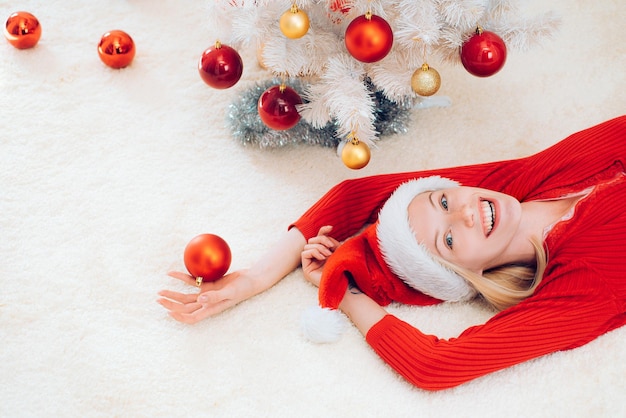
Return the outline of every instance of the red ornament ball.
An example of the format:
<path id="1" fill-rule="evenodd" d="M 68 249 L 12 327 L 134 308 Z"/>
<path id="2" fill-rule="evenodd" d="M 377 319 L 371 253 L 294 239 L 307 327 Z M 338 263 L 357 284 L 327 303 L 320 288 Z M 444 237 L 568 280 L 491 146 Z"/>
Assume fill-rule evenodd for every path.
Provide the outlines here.
<path id="1" fill-rule="evenodd" d="M 300 115 L 297 110 L 296 105 L 302 104 L 302 100 L 298 93 L 293 89 L 289 87 L 281 85 L 276 85 L 266 90 L 260 97 L 258 103 L 258 112 L 260 117 L 264 124 L 270 128 L 277 130 L 286 130 L 295 126 L 300 121 Z"/>
<path id="2" fill-rule="evenodd" d="M 126 32 L 119 30 L 113 30 L 102 35 L 102 36 L 97 48 L 99 56 L 103 63 L 108 66 L 115 69 L 123 68 L 130 65 L 135 55 L 136 49 L 133 39 Z"/>
<path id="3" fill-rule="evenodd" d="M 37 18 L 29 12 L 19 11 L 10 15 L 6 22 L 5 27 L 4 34 L 9 43 L 16 48 L 21 49 L 26 49 L 34 47 L 38 42 L 41 36 L 42 28 Z"/>
<path id="4" fill-rule="evenodd" d="M 495 33 L 478 29 L 475 34 L 466 42 L 462 46 L 460 52 L 461 61 L 466 70 L 471 74 L 480 77 L 487 77 L 496 74 L 504 65 L 506 60 L 507 52 L 506 46 L 503 40 Z"/>
<path id="5" fill-rule="evenodd" d="M 376 62 L 383 59 L 391 50 L 393 43 L 393 32 L 386 20 L 376 15 L 367 14 L 355 18 L 348 26 L 345 33 L 345 45 L 351 55 L 356 59 L 362 62 L 369 63 Z"/>
<path id="6" fill-rule="evenodd" d="M 201 234 L 192 239 L 187 245 L 184 251 L 184 264 L 191 275 L 195 278 L 201 278 L 205 282 L 214 281 L 222 277 L 228 271 L 231 261 L 231 251 L 225 240 L 218 236 L 213 234 Z"/>
<path id="7" fill-rule="evenodd" d="M 237 83 L 241 77 L 243 70 L 243 60 L 236 50 L 226 45 L 216 42 L 215 46 L 209 48 L 203 52 L 198 64 L 198 70 L 201 77 L 205 83 L 214 88 L 219 89 L 226 89 L 231 87 Z"/>

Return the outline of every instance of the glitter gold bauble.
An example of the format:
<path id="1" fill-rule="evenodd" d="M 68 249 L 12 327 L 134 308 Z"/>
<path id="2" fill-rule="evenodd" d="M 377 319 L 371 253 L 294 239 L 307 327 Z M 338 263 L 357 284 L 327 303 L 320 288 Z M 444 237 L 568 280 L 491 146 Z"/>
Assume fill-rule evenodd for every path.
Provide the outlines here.
<path id="1" fill-rule="evenodd" d="M 40 39 L 42 30 L 38 19 L 32 14 L 27 12 L 19 11 L 10 15 L 5 24 L 4 34 L 9 43 L 16 48 L 21 49 L 26 49 L 34 47 Z"/>
<path id="2" fill-rule="evenodd" d="M 283 13 L 279 21 L 280 31 L 287 37 L 291 39 L 298 39 L 305 35 L 308 31 L 310 24 L 308 15 L 302 10 L 298 9 L 296 5 L 293 5 L 290 10 Z"/>
<path id="3" fill-rule="evenodd" d="M 439 89 L 441 85 L 441 79 L 438 72 L 427 64 L 425 62 L 421 68 L 417 69 L 413 74 L 411 78 L 411 87 L 414 92 L 421 96 L 430 96 L 436 93 Z"/>
<path id="4" fill-rule="evenodd" d="M 357 170 L 366 166 L 370 160 L 371 154 L 369 146 L 364 142 L 357 140 L 353 140 L 346 143 L 343 148 L 341 154 L 341 158 L 343 162 L 348 168 Z"/>

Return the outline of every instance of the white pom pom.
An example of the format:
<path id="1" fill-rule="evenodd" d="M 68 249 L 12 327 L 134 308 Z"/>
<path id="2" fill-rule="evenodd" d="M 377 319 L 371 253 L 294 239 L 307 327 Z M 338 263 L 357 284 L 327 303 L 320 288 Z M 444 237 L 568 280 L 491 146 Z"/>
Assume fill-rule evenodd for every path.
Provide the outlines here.
<path id="1" fill-rule="evenodd" d="M 346 324 L 346 319 L 344 315 L 337 310 L 333 310 L 316 306 L 312 306 L 303 312 L 301 319 L 301 328 L 305 337 L 312 342 L 317 343 L 330 343 L 338 341 L 345 330 Z"/>

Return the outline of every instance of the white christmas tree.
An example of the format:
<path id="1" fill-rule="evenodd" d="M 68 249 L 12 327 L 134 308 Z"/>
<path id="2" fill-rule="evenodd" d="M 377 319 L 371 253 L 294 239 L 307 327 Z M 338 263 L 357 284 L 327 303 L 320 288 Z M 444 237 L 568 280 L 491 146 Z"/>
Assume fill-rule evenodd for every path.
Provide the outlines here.
<path id="1" fill-rule="evenodd" d="M 336 135 L 343 139 L 357 138 L 370 146 L 378 139 L 374 124 L 376 110 L 371 91 L 372 85 L 388 99 L 395 102 L 423 100 L 411 84 L 411 76 L 428 61 L 460 62 L 460 49 L 480 28 L 498 34 L 509 49 L 526 50 L 552 34 L 558 26 L 559 18 L 552 12 L 532 17 L 524 17 L 516 0 L 356 0 L 233 0 L 225 1 L 213 0 L 210 5 L 208 26 L 216 39 L 236 49 L 253 48 L 259 53 L 259 60 L 276 78 L 299 78 L 305 82 L 306 88 L 301 93 L 306 102 L 298 107 L 301 117 L 314 127 L 321 128 L 332 122 L 337 126 Z M 359 61 L 346 47 L 346 30 L 352 21 L 368 14 L 378 16 L 388 23 L 393 34 L 392 48 L 383 58 L 374 62 Z M 280 20 L 284 14 L 298 10 L 303 13 L 308 22 L 303 36 L 289 37 L 285 35 L 285 26 Z"/>

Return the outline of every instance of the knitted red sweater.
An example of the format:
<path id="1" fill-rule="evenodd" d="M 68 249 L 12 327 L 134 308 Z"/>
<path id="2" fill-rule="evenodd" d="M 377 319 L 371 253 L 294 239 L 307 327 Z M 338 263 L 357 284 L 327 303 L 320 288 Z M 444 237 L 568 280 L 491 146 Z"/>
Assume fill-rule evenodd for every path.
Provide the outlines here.
<path id="1" fill-rule="evenodd" d="M 459 181 L 462 185 L 480 187 L 504 192 L 522 201 L 555 198 L 593 186 L 593 191 L 578 203 L 572 218 L 558 223 L 543 241 L 548 254 L 548 264 L 543 280 L 534 295 L 515 306 L 498 313 L 484 324 L 469 328 L 456 338 L 444 340 L 423 332 L 389 314 L 371 328 L 365 338 L 379 356 L 410 382 L 420 387 L 431 390 L 450 388 L 491 372 L 552 352 L 578 347 L 609 331 L 626 324 L 626 246 L 623 241 L 626 234 L 626 179 L 624 175 L 626 163 L 626 115 L 574 134 L 540 153 L 526 158 L 454 168 L 374 176 L 342 182 L 333 188 L 293 224 L 308 238 L 314 236 L 322 225 L 333 225 L 333 237 L 343 240 L 359 231 L 364 224 L 374 222 L 381 207 L 398 185 L 411 179 L 438 174 Z"/>

